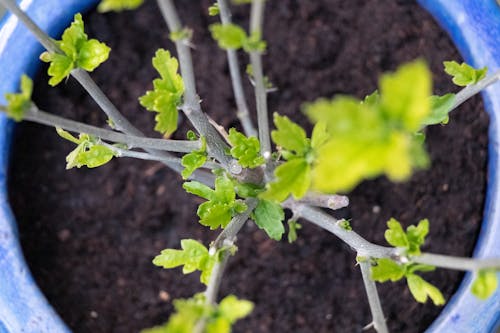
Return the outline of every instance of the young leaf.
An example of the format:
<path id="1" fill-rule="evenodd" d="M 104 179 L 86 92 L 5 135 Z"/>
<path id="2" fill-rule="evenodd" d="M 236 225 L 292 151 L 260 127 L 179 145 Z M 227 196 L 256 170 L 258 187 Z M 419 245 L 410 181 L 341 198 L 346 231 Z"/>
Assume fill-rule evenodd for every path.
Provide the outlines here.
<path id="1" fill-rule="evenodd" d="M 31 98 L 33 87 L 33 83 L 31 79 L 27 76 L 23 74 L 21 77 L 20 90 L 22 91 L 19 93 L 9 93 L 5 94 L 5 98 L 7 102 L 6 110 L 7 116 L 17 122 L 22 120 L 26 111 L 28 111 L 32 104 Z"/>
<path id="2" fill-rule="evenodd" d="M 285 116 L 281 116 L 274 112 L 274 123 L 277 129 L 272 131 L 271 136 L 274 143 L 279 146 L 286 150 L 291 151 L 298 156 L 304 156 L 308 152 L 309 148 L 309 140 L 307 139 L 305 131 L 298 125 Z"/>
<path id="3" fill-rule="evenodd" d="M 480 69 L 476 69 L 469 65 L 465 63 L 458 64 L 456 61 L 445 61 L 443 63 L 445 68 L 444 69 L 446 73 L 453 77 L 452 82 L 458 86 L 465 86 L 478 83 L 482 79 L 486 76 L 487 70 L 487 66 Z"/>
<path id="4" fill-rule="evenodd" d="M 262 165 L 265 161 L 264 157 L 260 155 L 260 144 L 259 140 L 255 137 L 247 137 L 232 127 L 229 131 L 228 139 L 232 146 L 231 151 L 230 149 L 231 156 L 238 160 L 239 164 L 243 167 L 250 168 L 255 168 L 260 165 Z"/>
<path id="5" fill-rule="evenodd" d="M 389 244 L 395 247 L 400 247 L 405 248 L 409 247 L 409 242 L 407 237 L 401 225 L 398 221 L 392 218 L 387 222 L 388 229 L 384 233 L 385 238 Z"/>
<path id="6" fill-rule="evenodd" d="M 255 305 L 251 302 L 246 300 L 239 300 L 235 295 L 229 295 L 222 300 L 219 305 L 218 309 L 221 316 L 228 320 L 231 325 L 238 320 L 248 316 L 252 311 Z"/>
<path id="7" fill-rule="evenodd" d="M 456 95 L 451 93 L 441 96 L 431 96 L 430 99 L 431 107 L 431 111 L 429 115 L 423 120 L 422 125 L 426 126 L 428 125 L 443 124 L 447 124 L 449 120 L 449 116 L 448 115 L 455 103 Z"/>
<path id="8" fill-rule="evenodd" d="M 268 183 L 266 192 L 260 194 L 260 198 L 277 202 L 281 202 L 288 198 L 291 193 L 295 199 L 301 199 L 307 192 L 311 183 L 311 177 L 310 166 L 305 158 L 295 158 L 280 165 L 274 170 L 275 178 L 273 182 Z"/>
<path id="9" fill-rule="evenodd" d="M 211 24 L 209 28 L 212 35 L 213 39 L 217 41 L 220 48 L 227 50 L 228 49 L 240 49 L 244 44 L 247 39 L 247 34 L 242 28 L 237 25 L 233 24 L 227 24 L 223 25 L 219 23 Z"/>
<path id="10" fill-rule="evenodd" d="M 58 84 L 68 76 L 74 68 L 81 68 L 90 72 L 96 69 L 102 63 L 107 60 L 109 56 L 110 48 L 105 44 L 93 39 L 89 40 L 84 31 L 84 24 L 81 14 L 77 13 L 74 17 L 74 21 L 64 32 L 61 40 L 56 42 L 63 54 L 55 53 L 45 52 L 40 55 L 40 59 L 45 62 L 50 62 L 48 73 L 51 77 L 49 81 L 50 85 L 54 86 Z"/>
<path id="11" fill-rule="evenodd" d="M 437 306 L 444 305 L 445 300 L 441 292 L 433 285 L 429 283 L 419 276 L 414 274 L 409 274 L 406 278 L 410 291 L 415 299 L 416 300 L 421 303 L 425 303 L 429 296 L 433 302 Z"/>
<path id="12" fill-rule="evenodd" d="M 93 168 L 101 166 L 109 162 L 116 154 L 113 150 L 103 145 L 99 144 L 98 140 L 95 138 L 86 134 L 80 134 L 78 139 L 60 128 L 56 128 L 58 134 L 65 139 L 77 144 L 77 147 L 67 155 L 66 160 L 67 164 L 66 169 L 70 169 L 74 167 L 80 168 L 85 165 L 89 168 Z"/>
<path id="13" fill-rule="evenodd" d="M 297 230 L 300 230 L 302 227 L 302 225 L 300 224 L 295 220 L 290 219 L 288 222 L 288 229 L 289 227 L 288 236 L 288 242 L 291 243 L 295 242 L 297 239 Z"/>
<path id="14" fill-rule="evenodd" d="M 185 169 L 181 173 L 183 179 L 189 178 L 194 171 L 204 165 L 207 159 L 206 145 L 206 141 L 204 137 L 201 137 L 202 147 L 198 150 L 193 151 L 183 156 L 181 162 Z"/>
<path id="15" fill-rule="evenodd" d="M 412 225 L 407 228 L 405 233 L 400 223 L 396 219 L 392 218 L 387 223 L 388 229 L 386 230 L 384 235 L 388 243 L 395 247 L 403 248 L 407 255 L 417 256 L 421 254 L 420 248 L 424 243 L 429 230 L 429 221 L 426 219 L 420 220 L 417 226 Z"/>
<path id="16" fill-rule="evenodd" d="M 280 205 L 270 201 L 264 200 L 260 200 L 252 215 L 252 217 L 256 224 L 259 228 L 264 230 L 270 238 L 278 241 L 281 240 L 282 236 L 285 231 L 283 224 L 284 217 L 284 211 Z"/>
<path id="17" fill-rule="evenodd" d="M 471 291 L 473 295 L 482 300 L 489 298 L 496 290 L 498 286 L 498 281 L 497 272 L 494 270 L 481 270 L 476 273 L 476 276 L 471 288 Z"/>
<path id="18" fill-rule="evenodd" d="M 400 265 L 392 260 L 387 258 L 381 258 L 376 261 L 377 265 L 371 267 L 371 277 L 374 281 L 381 282 L 385 282 L 389 280 L 394 282 L 402 279 L 405 275 L 406 270 L 404 266 Z"/>
<path id="19" fill-rule="evenodd" d="M 143 0 L 102 0 L 98 6 L 97 8 L 98 12 L 102 13 L 111 11 L 115 11 L 132 10 L 138 8 L 145 1 Z"/>
<path id="20" fill-rule="evenodd" d="M 160 255 L 156 256 L 153 261 L 153 264 L 167 269 L 183 266 L 183 273 L 188 274 L 197 270 L 201 271 L 200 281 L 206 285 L 209 281 L 210 275 L 213 267 L 217 260 L 217 255 L 210 255 L 208 249 L 203 244 L 191 239 L 183 239 L 181 242 L 181 250 L 169 249 L 162 250 Z"/>
<path id="21" fill-rule="evenodd" d="M 260 33 L 255 33 L 254 31 L 249 37 L 244 40 L 243 45 L 242 45 L 244 50 L 249 53 L 252 52 L 256 51 L 257 52 L 262 53 L 266 50 L 267 44 L 266 42 L 262 40 L 261 35 Z"/>
<path id="22" fill-rule="evenodd" d="M 184 84 L 181 76 L 177 73 L 178 69 L 178 62 L 167 50 L 159 49 L 152 60 L 153 66 L 162 77 L 153 81 L 154 90 L 147 91 L 145 95 L 139 98 L 139 103 L 149 111 L 153 111 L 158 113 L 155 118 L 156 122 L 155 130 L 163 134 L 168 137 L 177 129 L 178 117 L 178 107 L 181 102 L 184 91 Z"/>
<path id="23" fill-rule="evenodd" d="M 218 3 L 214 3 L 214 4 L 210 6 L 208 10 L 209 16 L 215 16 L 219 15 L 220 10 L 219 7 Z"/>

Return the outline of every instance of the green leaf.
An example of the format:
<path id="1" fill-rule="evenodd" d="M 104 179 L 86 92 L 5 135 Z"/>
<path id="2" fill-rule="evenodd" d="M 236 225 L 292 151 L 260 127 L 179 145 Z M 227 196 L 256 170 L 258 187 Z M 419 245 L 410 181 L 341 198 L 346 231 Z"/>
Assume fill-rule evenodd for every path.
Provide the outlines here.
<path id="1" fill-rule="evenodd" d="M 243 318 L 249 315 L 253 311 L 254 305 L 252 302 L 245 300 L 239 300 L 235 295 L 229 295 L 222 300 L 219 304 L 219 308 L 218 308 L 220 315 L 226 319 L 232 324 L 238 320 Z"/>
<path id="2" fill-rule="evenodd" d="M 473 295 L 482 300 L 485 300 L 491 296 L 495 292 L 498 287 L 498 278 L 496 270 L 481 270 L 476 273 L 477 274 L 471 287 L 471 291 Z"/>
<path id="3" fill-rule="evenodd" d="M 260 165 L 264 164 L 265 160 L 263 156 L 260 155 L 260 144 L 259 140 L 255 137 L 247 137 L 232 127 L 229 131 L 228 139 L 232 146 L 231 151 L 230 149 L 231 156 L 238 160 L 239 164 L 243 167 L 248 168 L 255 168 Z"/>
<path id="4" fill-rule="evenodd" d="M 412 225 L 408 227 L 406 233 L 409 244 L 409 246 L 407 250 L 407 254 L 417 256 L 421 254 L 420 248 L 424 243 L 427 235 L 429 231 L 429 221 L 426 219 L 420 220 L 417 226 Z"/>
<path id="5" fill-rule="evenodd" d="M 406 271 L 404 266 L 400 265 L 392 260 L 387 258 L 381 258 L 376 260 L 377 265 L 371 267 L 371 276 L 372 280 L 379 282 L 385 282 L 389 280 L 393 281 L 393 282 L 397 281 L 401 279 L 405 276 L 405 271 Z"/>
<path id="6" fill-rule="evenodd" d="M 85 134 L 80 134 L 78 139 L 69 133 L 59 128 L 55 128 L 58 134 L 65 139 L 77 144 L 77 147 L 67 155 L 66 160 L 67 164 L 66 169 L 70 169 L 74 167 L 80 168 L 85 165 L 89 168 L 95 168 L 103 165 L 109 162 L 117 154 L 110 148 L 100 144 L 96 138 Z"/>
<path id="7" fill-rule="evenodd" d="M 244 50 L 249 53 L 254 51 L 262 53 L 266 50 L 267 44 L 266 42 L 262 40 L 261 35 L 260 33 L 256 33 L 254 32 L 247 38 L 243 41 L 243 45 L 242 45 Z"/>
<path id="8" fill-rule="evenodd" d="M 284 217 L 284 211 L 280 205 L 270 201 L 264 200 L 260 200 L 252 215 L 252 217 L 259 228 L 264 230 L 270 238 L 279 241 L 282 237 L 285 231 L 283 224 Z"/>
<path id="9" fill-rule="evenodd" d="M 188 182 L 184 182 L 183 187 L 187 192 L 206 199 L 208 200 L 212 200 L 215 196 L 214 190 L 209 187 L 208 186 L 196 181 L 192 181 Z"/>
<path id="10" fill-rule="evenodd" d="M 76 68 L 81 68 L 87 71 L 92 71 L 96 68 L 103 62 L 107 60 L 109 56 L 110 48 L 104 44 L 94 39 L 89 40 L 84 31 L 84 24 L 81 14 L 77 13 L 74 17 L 74 21 L 71 24 L 64 32 L 60 41 L 56 41 L 63 54 L 46 52 L 41 54 L 40 59 L 45 62 L 50 62 L 48 73 L 50 77 L 49 84 L 53 86 L 57 85 L 63 80 L 68 77 L 72 70 Z"/>
<path id="11" fill-rule="evenodd" d="M 327 131 L 327 127 L 325 122 L 320 121 L 314 126 L 311 137 L 311 145 L 312 149 L 316 150 L 320 148 L 329 138 L 330 136 Z"/>
<path id="12" fill-rule="evenodd" d="M 430 107 L 429 98 L 432 88 L 431 73 L 424 61 L 417 60 L 413 62 L 403 65 L 394 73 L 382 75 L 379 83 L 380 89 L 380 103 L 382 108 L 382 112 L 389 118 L 393 120 L 397 120 L 407 131 L 415 131 L 420 129 L 423 120 L 427 117 L 430 112 Z"/>
<path id="13" fill-rule="evenodd" d="M 448 115 L 455 103 L 456 95 L 451 93 L 441 96 L 431 96 L 430 99 L 431 107 L 431 111 L 429 115 L 423 120 L 422 125 L 426 126 L 428 125 L 443 124 L 447 124 L 449 120 L 449 115 Z"/>
<path id="14" fill-rule="evenodd" d="M 460 64 L 455 61 L 445 61 L 443 63 L 445 68 L 444 69 L 446 73 L 453 77 L 452 80 L 455 85 L 460 86 L 465 86 L 478 83 L 482 79 L 486 76 L 487 70 L 487 66 L 480 69 L 476 69 L 469 65 L 465 63 Z"/>
<path id="15" fill-rule="evenodd" d="M 12 119 L 16 121 L 21 121 L 23 118 L 26 111 L 28 111 L 32 104 L 31 98 L 33 87 L 33 83 L 31 79 L 27 76 L 24 73 L 21 77 L 20 88 L 20 93 L 9 93 L 5 94 L 5 98 L 7 102 L 6 111 L 7 116 Z"/>
<path id="16" fill-rule="evenodd" d="M 178 117 L 178 111 L 177 109 L 181 102 L 184 91 L 184 84 L 181 76 L 177 73 L 178 69 L 178 63 L 176 59 L 171 56 L 168 50 L 158 49 L 152 61 L 154 67 L 162 77 L 153 81 L 154 90 L 146 92 L 146 94 L 139 98 L 139 103 L 149 111 L 157 112 L 155 130 L 163 134 L 168 137 L 177 129 Z"/>
<path id="17" fill-rule="evenodd" d="M 384 236 L 388 243 L 395 247 L 409 248 L 409 242 L 407 236 L 402 227 L 400 223 L 396 219 L 392 218 L 387 222 L 388 229 L 385 232 Z"/>
<path id="18" fill-rule="evenodd" d="M 212 35 L 213 39 L 217 41 L 220 48 L 227 50 L 228 49 L 232 49 L 236 50 L 242 47 L 247 39 L 247 34 L 242 28 L 237 25 L 233 24 L 227 24 L 223 25 L 219 23 L 211 24 L 209 28 Z"/>
<path id="19" fill-rule="evenodd" d="M 215 3 L 209 7 L 208 10 L 209 16 L 215 16 L 219 15 L 220 11 L 218 3 Z"/>
<path id="20" fill-rule="evenodd" d="M 417 302 L 426 303 L 429 296 L 436 306 L 444 305 L 445 300 L 441 292 L 433 285 L 429 283 L 419 276 L 414 274 L 409 274 L 406 278 L 411 293 Z"/>
<path id="21" fill-rule="evenodd" d="M 309 149 L 310 145 L 305 132 L 300 126 L 293 122 L 287 117 L 274 113 L 274 123 L 277 129 L 272 131 L 271 136 L 274 143 L 279 146 L 286 150 L 294 152 L 298 156 L 305 156 Z"/>
<path id="22" fill-rule="evenodd" d="M 181 173 L 184 180 L 190 177 L 194 171 L 204 165 L 207 159 L 206 145 L 206 141 L 204 137 L 203 137 L 200 139 L 202 143 L 202 147 L 198 150 L 192 151 L 191 153 L 185 154 L 182 158 L 181 163 L 185 169 Z"/>
<path id="23" fill-rule="evenodd" d="M 238 196 L 243 198 L 256 197 L 265 190 L 264 189 L 261 185 L 259 185 L 251 183 L 240 183 L 236 181 L 235 181 L 233 185 L 235 186 L 236 194 L 237 192 Z"/>
<path id="24" fill-rule="evenodd" d="M 288 242 L 291 243 L 295 242 L 297 239 L 297 230 L 300 230 L 302 227 L 302 225 L 300 224 L 295 220 L 290 219 L 288 222 L 289 231 L 288 232 Z"/>
<path id="25" fill-rule="evenodd" d="M 217 255 L 210 255 L 208 249 L 203 244 L 191 239 L 183 239 L 181 242 L 181 250 L 169 249 L 162 250 L 160 255 L 156 256 L 153 261 L 153 264 L 167 269 L 183 266 L 183 273 L 188 274 L 197 270 L 201 272 L 200 281 L 206 285 L 208 283 L 212 269 L 217 259 Z"/>
<path id="26" fill-rule="evenodd" d="M 267 184 L 267 190 L 258 197 L 272 201 L 281 202 L 288 198 L 291 193 L 295 199 L 301 199 L 307 192 L 311 184 L 311 168 L 305 158 L 296 158 L 283 163 L 276 168 L 274 174 L 275 174 L 275 178 L 273 182 Z"/>
<path id="27" fill-rule="evenodd" d="M 112 11 L 117 11 L 117 12 L 125 10 L 132 10 L 138 8 L 145 1 L 143 0 L 102 0 L 97 8 L 98 12 L 102 13 Z"/>

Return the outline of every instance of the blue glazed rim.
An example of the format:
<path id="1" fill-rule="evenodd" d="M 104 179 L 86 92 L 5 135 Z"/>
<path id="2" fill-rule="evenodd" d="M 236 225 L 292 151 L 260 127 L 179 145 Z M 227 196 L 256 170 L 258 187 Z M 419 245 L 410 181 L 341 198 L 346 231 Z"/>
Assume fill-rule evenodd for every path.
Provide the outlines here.
<path id="1" fill-rule="evenodd" d="M 9 150 L 12 136 L 13 124 L 0 114 L 0 333 L 34 332 L 47 333 L 70 332 L 39 290 L 28 270 L 19 245 L 17 227 L 7 199 L 7 178 Z M 494 0 L 419 0 L 420 4 L 430 12 L 450 35 L 466 60 L 475 66 L 487 66 L 492 70 L 500 69 L 500 8 Z M 500 157 L 498 153 L 500 110 L 500 84 L 496 84 L 486 90 L 483 94 L 486 109 L 490 116 L 489 140 L 488 183 L 483 222 L 479 239 L 474 253 L 475 257 L 487 257 L 500 256 L 500 227 L 499 218 L 500 212 L 495 204 L 500 200 L 499 182 L 500 176 L 498 166 Z M 459 289 L 446 306 L 441 314 L 426 332 L 433 333 L 478 333 L 491 332 L 500 319 L 500 289 L 487 301 L 478 301 L 468 292 L 472 280 L 471 275 L 467 273 Z M 4 103 L 3 93 L 17 90 L 20 76 L 23 72 L 33 77 L 38 64 L 35 60 L 42 51 L 41 47 L 26 29 L 13 16 L 7 15 L 0 22 L 0 66 L 1 70 L 0 91 L 0 103 Z M 74 13 L 89 10 L 98 0 L 22 0 L 21 5 L 36 22 L 53 36 L 57 36 L 71 20 Z"/>

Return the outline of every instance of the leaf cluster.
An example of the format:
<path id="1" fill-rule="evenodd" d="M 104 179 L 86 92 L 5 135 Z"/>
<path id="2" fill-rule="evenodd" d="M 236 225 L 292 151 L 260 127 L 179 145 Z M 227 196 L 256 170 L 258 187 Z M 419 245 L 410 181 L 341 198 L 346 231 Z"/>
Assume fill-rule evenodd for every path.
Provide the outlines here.
<path id="1" fill-rule="evenodd" d="M 184 180 L 190 177 L 194 171 L 204 165 L 207 159 L 206 143 L 206 139 L 203 137 L 201 137 L 200 140 L 202 144 L 201 148 L 193 151 L 183 156 L 181 162 L 182 166 L 184 166 L 184 169 L 181 174 Z M 196 134 L 193 132 L 189 132 L 187 137 L 193 140 L 197 140 Z"/>
<path id="2" fill-rule="evenodd" d="M 45 52 L 41 54 L 40 59 L 45 62 L 50 62 L 48 73 L 50 77 L 49 84 L 55 86 L 70 75 L 71 71 L 76 68 L 80 68 L 90 72 L 97 68 L 100 64 L 107 60 L 109 55 L 110 49 L 106 44 L 102 43 L 95 39 L 89 39 L 84 30 L 84 25 L 81 13 L 77 13 L 74 17 L 74 21 L 71 24 L 64 32 L 60 41 L 54 41 L 63 53 L 57 53 Z"/>
<path id="3" fill-rule="evenodd" d="M 177 128 L 178 122 L 178 106 L 180 105 L 184 91 L 184 83 L 181 76 L 178 73 L 178 60 L 171 56 L 169 51 L 162 49 L 158 49 L 152 61 L 153 66 L 161 76 L 153 81 L 154 90 L 145 92 L 147 93 L 139 98 L 139 103 L 149 111 L 158 112 L 155 118 L 156 122 L 155 130 L 161 133 L 167 137 L 171 135 Z"/>
<path id="4" fill-rule="evenodd" d="M 243 318 L 252 312 L 254 306 L 252 302 L 245 300 L 241 300 L 233 295 L 226 296 L 218 305 L 214 305 L 206 304 L 205 298 L 203 294 L 198 294 L 190 299 L 184 299 L 174 300 L 174 305 L 176 313 L 171 316 L 167 324 L 150 329 L 143 330 L 142 333 L 193 333 L 198 322 L 204 321 L 205 325 L 204 333 L 230 333 L 232 325 L 238 320 Z"/>
<path id="5" fill-rule="evenodd" d="M 417 226 L 411 225 L 404 231 L 400 223 L 396 219 L 392 218 L 387 223 L 388 228 L 385 232 L 384 236 L 388 243 L 393 246 L 401 249 L 405 255 L 414 256 L 419 256 L 421 253 L 420 247 L 424 244 L 426 237 L 429 231 L 429 221 L 426 219 L 420 220 Z"/>
<path id="6" fill-rule="evenodd" d="M 80 168 L 83 166 L 90 168 L 95 168 L 103 165 L 109 162 L 117 154 L 112 149 L 101 144 L 98 138 L 85 134 L 80 134 L 78 138 L 60 128 L 56 128 L 57 133 L 63 138 L 78 145 L 74 150 L 67 155 L 66 160 L 67 164 L 66 169 L 70 169 L 75 167 Z"/>
<path id="7" fill-rule="evenodd" d="M 247 34 L 244 29 L 234 23 L 226 24 L 214 23 L 209 28 L 214 40 L 218 42 L 219 47 L 225 50 L 234 50 L 243 49 L 247 52 L 257 51 L 260 52 L 264 52 L 266 48 L 266 42 L 261 39 L 261 35 L 257 33 Z"/>
<path id="8" fill-rule="evenodd" d="M 452 82 L 458 86 L 465 86 L 478 83 L 482 79 L 486 76 L 487 70 L 487 66 L 480 69 L 476 69 L 469 65 L 465 63 L 460 64 L 455 61 L 446 61 L 443 63 L 445 68 L 445 72 L 451 76 L 452 76 Z"/>
<path id="9" fill-rule="evenodd" d="M 232 181 L 225 175 L 219 175 L 215 181 L 215 188 L 213 189 L 199 182 L 195 181 L 185 182 L 182 187 L 189 193 L 193 194 L 208 200 L 200 205 L 198 208 L 197 213 L 200 218 L 200 223 L 205 226 L 207 226 L 211 229 L 225 228 L 231 220 L 231 218 L 237 214 L 244 212 L 247 208 L 246 204 L 240 200 L 236 200 L 235 188 Z"/>
<path id="10" fill-rule="evenodd" d="M 231 146 L 230 152 L 231 156 L 238 160 L 239 164 L 243 167 L 248 168 L 255 168 L 265 163 L 264 157 L 260 155 L 260 144 L 259 140 L 255 137 L 246 137 L 245 135 L 233 128 L 232 127 L 229 131 L 228 139 L 232 147 Z"/>
<path id="11" fill-rule="evenodd" d="M 5 94 L 5 98 L 7 102 L 6 111 L 8 117 L 18 122 L 22 120 L 26 111 L 31 107 L 32 103 L 31 98 L 33 87 L 33 82 L 27 75 L 23 74 L 21 77 L 20 89 L 20 93 L 9 93 Z"/>

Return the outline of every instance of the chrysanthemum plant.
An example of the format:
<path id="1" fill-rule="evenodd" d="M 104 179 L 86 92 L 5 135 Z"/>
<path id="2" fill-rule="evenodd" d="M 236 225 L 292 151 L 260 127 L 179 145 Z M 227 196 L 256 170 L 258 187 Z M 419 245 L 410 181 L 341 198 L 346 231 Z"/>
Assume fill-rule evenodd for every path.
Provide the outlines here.
<path id="1" fill-rule="evenodd" d="M 182 266 L 184 274 L 200 271 L 200 281 L 207 289 L 191 298 L 173 301 L 176 311 L 164 325 L 143 331 L 150 333 L 230 332 L 233 323 L 249 314 L 253 308 L 253 302 L 228 295 L 219 300 L 218 291 L 228 260 L 237 253 L 236 240 L 243 225 L 251 220 L 273 240 L 281 241 L 288 227 L 288 242 L 296 241 L 300 218 L 332 233 L 356 252 L 373 319 L 372 326 L 379 332 L 388 332 L 375 282 L 406 280 L 409 290 L 417 302 L 425 303 L 430 299 L 437 307 L 446 303 L 438 288 L 424 279 L 425 272 L 441 268 L 473 272 L 475 278 L 471 292 L 480 299 L 487 299 L 496 289 L 500 259 L 472 259 L 426 253 L 422 249 L 431 224 L 426 218 L 404 229 L 395 217 L 388 220 L 384 238 L 390 246 L 373 244 L 356 233 L 347 220 L 337 220 L 326 211 L 348 206 L 348 198 L 338 193 L 347 193 L 363 180 L 386 175 L 391 181 L 406 181 L 415 170 L 428 167 L 430 162 L 424 146 L 426 126 L 447 124 L 449 114 L 466 100 L 499 79 L 500 72 L 488 76 L 486 68 L 479 69 L 452 61 L 444 63 L 445 70 L 462 90 L 441 96 L 432 95 L 431 73 L 423 59 L 400 66 L 395 72 L 382 75 L 377 90 L 362 100 L 343 95 L 304 104 L 302 110 L 314 124 L 311 134 L 287 117 L 275 113 L 272 117 L 275 129 L 270 130 L 266 96 L 273 89 L 263 72 L 262 59 L 267 47 L 262 30 L 265 0 L 238 0 L 233 4 L 251 4 L 249 32 L 232 23 L 228 0 L 218 0 L 209 9 L 209 15 L 220 17 L 220 22 L 208 26 L 213 38 L 227 54 L 231 81 L 243 133 L 234 128 L 225 129 L 213 122 L 203 111 L 196 89 L 191 53 L 192 30 L 182 25 L 172 0 L 157 0 L 177 50 L 178 60 L 168 50 L 158 49 L 151 63 L 158 73 L 152 88 L 139 98 L 140 105 L 155 113 L 156 127 L 162 138 L 147 138 L 127 120 L 96 85 L 88 74 L 108 58 L 110 49 L 105 43 L 89 38 L 85 32 L 82 16 L 78 13 L 59 41 L 50 38 L 11 0 L 0 0 L 1 4 L 13 13 L 31 30 L 46 49 L 39 58 L 48 64 L 49 85 L 56 86 L 72 76 L 83 86 L 107 115 L 109 128 L 98 128 L 42 111 L 31 101 L 32 81 L 26 76 L 20 77 L 20 93 L 6 94 L 1 110 L 15 121 L 27 120 L 55 127 L 61 137 L 74 143 L 76 148 L 66 157 L 67 167 L 98 167 L 115 158 L 128 157 L 159 161 L 182 176 L 184 190 L 206 200 L 198 208 L 199 223 L 212 230 L 222 230 L 212 243 L 205 245 L 193 239 L 179 240 L 180 249 L 165 249 L 153 260 L 153 264 L 167 269 Z M 249 54 L 248 76 L 255 88 L 257 124 L 254 128 L 243 90 L 237 52 Z M 99 11 L 134 9 L 144 0 L 103 0 L 98 7 Z M 185 141 L 168 139 L 177 128 L 180 111 L 193 126 Z M 292 211 L 292 218 L 285 223 L 284 209 Z"/>

